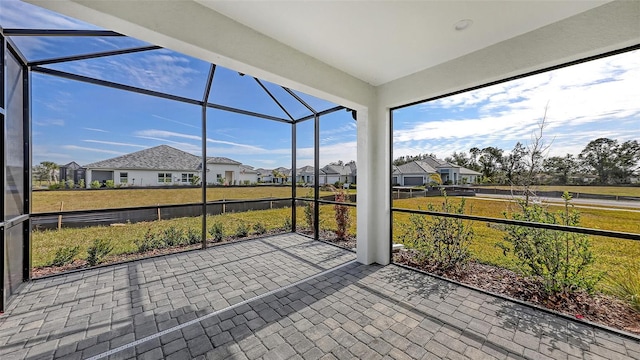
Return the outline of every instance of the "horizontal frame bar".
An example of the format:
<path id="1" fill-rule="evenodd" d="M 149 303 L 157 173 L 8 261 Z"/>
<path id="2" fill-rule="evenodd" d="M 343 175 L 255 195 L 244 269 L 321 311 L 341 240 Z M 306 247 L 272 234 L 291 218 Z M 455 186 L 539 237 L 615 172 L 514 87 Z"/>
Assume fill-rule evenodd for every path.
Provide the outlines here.
<path id="1" fill-rule="evenodd" d="M 4 28 L 3 31 L 5 36 L 35 36 L 39 37 L 50 36 L 58 36 L 81 37 L 123 37 L 124 35 L 113 31 L 105 30 L 78 30 L 56 29 L 34 29 L 12 28 Z"/>
<path id="2" fill-rule="evenodd" d="M 276 121 L 290 124 L 294 122 L 293 121 L 269 115 L 263 114 L 258 113 L 246 110 L 234 108 L 226 106 L 213 103 L 208 103 L 205 105 L 209 108 L 212 108 L 225 111 L 261 118 L 263 119 Z"/>
<path id="3" fill-rule="evenodd" d="M 35 72 L 56 76 L 68 79 L 92 84 L 99 85 L 136 93 L 153 96 L 196 105 L 202 105 L 202 101 L 164 93 L 160 92 L 112 82 L 69 73 L 57 70 L 36 66 L 34 66 L 30 69 Z"/>
<path id="4" fill-rule="evenodd" d="M 345 109 L 343 110 L 347 110 L 349 109 L 343 106 L 335 106 L 337 107 L 330 108 L 322 111 L 317 114 L 318 116 L 322 116 L 338 111 Z M 312 114 L 295 120 L 295 123 L 301 122 L 314 119 L 315 115 Z"/>
<path id="5" fill-rule="evenodd" d="M 54 64 L 58 63 L 90 59 L 134 53 L 162 49 L 162 47 L 158 46 L 144 46 L 118 50 L 91 53 L 79 55 L 54 58 L 39 60 L 28 63 L 29 66 L 36 66 Z"/>
<path id="6" fill-rule="evenodd" d="M 342 205 L 352 207 L 357 207 L 357 205 L 356 203 L 348 202 L 340 202 L 327 200 L 323 200 L 319 199 L 318 202 L 318 203 L 325 204 Z"/>
<path id="7" fill-rule="evenodd" d="M 509 225 L 522 226 L 527 227 L 561 231 L 584 234 L 588 235 L 601 236 L 625 239 L 629 240 L 640 241 L 640 234 L 613 231 L 561 225 L 522 221 L 518 220 L 504 219 L 489 217 L 460 214 L 444 213 L 432 211 L 396 208 L 392 208 L 391 213 L 396 212 L 453 218 Z"/>
<path id="8" fill-rule="evenodd" d="M 96 209 L 61 211 L 50 212 L 32 213 L 31 216 L 33 218 L 49 216 L 70 215 L 86 214 L 107 212 L 122 211 L 148 210 L 153 209 L 175 208 L 202 205 L 201 201 L 196 203 L 176 204 L 151 205 L 147 206 L 118 208 Z M 274 201 L 291 201 L 291 198 L 272 198 L 258 199 L 236 200 L 219 200 L 206 202 L 206 205 L 239 204 L 237 203 L 256 203 Z"/>

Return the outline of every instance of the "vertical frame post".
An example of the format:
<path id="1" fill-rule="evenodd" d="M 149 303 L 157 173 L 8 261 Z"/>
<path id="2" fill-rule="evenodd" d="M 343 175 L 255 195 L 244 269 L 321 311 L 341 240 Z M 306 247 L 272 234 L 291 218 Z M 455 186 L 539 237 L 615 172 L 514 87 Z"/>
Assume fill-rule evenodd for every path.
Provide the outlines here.
<path id="1" fill-rule="evenodd" d="M 32 247 L 31 224 L 30 213 L 31 215 L 32 179 L 31 165 L 32 161 L 31 130 L 31 78 L 30 69 L 27 64 L 22 64 L 23 88 L 23 159 L 23 192 L 24 198 L 23 209 L 23 213 L 29 215 L 28 219 L 23 224 L 23 281 L 31 281 L 32 259 Z"/>
<path id="2" fill-rule="evenodd" d="M 314 115 L 314 226 L 314 239 L 319 240 L 319 200 L 319 187 L 320 153 L 320 117 L 316 112 Z"/>
<path id="3" fill-rule="evenodd" d="M 296 210 L 296 203 L 297 191 L 295 177 L 296 168 L 297 164 L 296 160 L 297 154 L 296 147 L 297 149 L 296 126 L 297 128 L 296 122 L 292 122 L 291 138 L 292 148 L 292 159 L 291 163 L 292 169 L 292 194 L 291 192 L 292 200 L 291 223 L 291 232 L 296 232 L 297 225 L 296 222 L 297 211 Z"/>
<path id="4" fill-rule="evenodd" d="M 5 287 L 5 274 L 9 270 L 5 268 L 6 246 L 5 228 L 4 224 L 5 218 L 5 210 L 6 168 L 5 148 L 6 144 L 5 123 L 5 117 L 6 91 L 5 87 L 6 83 L 6 70 L 5 57 L 7 49 L 6 46 L 6 40 L 4 36 L 3 30 L 0 26 L 0 139 L 1 143 L 0 148 L 0 182 L 2 185 L 2 190 L 0 193 L 0 279 L 0 312 L 4 312 L 6 306 L 7 296 L 9 292 Z"/>
<path id="5" fill-rule="evenodd" d="M 211 64 L 203 97 L 202 104 L 202 118 L 201 127 L 202 133 L 201 137 L 202 165 L 201 187 L 202 191 L 202 228 L 201 248 L 206 250 L 207 244 L 207 220 L 206 222 L 207 214 L 207 152 L 206 148 L 207 144 L 207 104 L 215 72 L 216 66 L 215 64 Z"/>

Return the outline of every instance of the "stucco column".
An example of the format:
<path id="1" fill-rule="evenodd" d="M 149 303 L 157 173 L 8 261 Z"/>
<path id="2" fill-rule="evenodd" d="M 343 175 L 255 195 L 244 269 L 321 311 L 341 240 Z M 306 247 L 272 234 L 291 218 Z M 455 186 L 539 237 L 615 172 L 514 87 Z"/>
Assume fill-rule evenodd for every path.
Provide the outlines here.
<path id="1" fill-rule="evenodd" d="M 357 190 L 357 261 L 364 264 L 377 263 L 383 265 L 390 263 L 390 197 L 390 170 L 388 165 L 390 160 L 389 140 L 390 141 L 389 110 L 378 107 L 370 107 L 364 110 L 357 110 L 357 161 L 358 167 Z"/>

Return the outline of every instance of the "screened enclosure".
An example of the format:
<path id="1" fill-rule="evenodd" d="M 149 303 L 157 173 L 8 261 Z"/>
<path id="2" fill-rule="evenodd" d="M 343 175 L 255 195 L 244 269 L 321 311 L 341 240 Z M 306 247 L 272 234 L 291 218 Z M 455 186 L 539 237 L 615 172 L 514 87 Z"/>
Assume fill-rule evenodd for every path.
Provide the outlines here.
<path id="1" fill-rule="evenodd" d="M 355 188 L 355 111 L 269 82 L 92 26 L 35 29 L 11 23 L 2 25 L 3 76 L 2 99 L 4 181 L 2 234 L 3 280 L 1 310 L 23 282 L 34 277 L 33 269 L 57 268 L 35 273 L 36 277 L 103 264 L 105 260 L 84 263 L 84 251 L 92 252 L 101 246 L 112 259 L 109 264 L 161 253 L 205 248 L 219 242 L 272 233 L 300 231 L 316 239 L 335 239 L 334 213 L 344 206 L 355 207 L 355 197 L 336 200 L 333 194 Z M 353 239 L 344 246 L 355 247 L 355 219 L 338 240 Z M 351 151 L 345 154 L 335 135 L 348 136 Z M 132 163 L 148 161 L 152 150 L 157 161 L 146 169 Z M 323 169 L 332 164 L 345 174 L 335 177 L 335 169 Z"/>

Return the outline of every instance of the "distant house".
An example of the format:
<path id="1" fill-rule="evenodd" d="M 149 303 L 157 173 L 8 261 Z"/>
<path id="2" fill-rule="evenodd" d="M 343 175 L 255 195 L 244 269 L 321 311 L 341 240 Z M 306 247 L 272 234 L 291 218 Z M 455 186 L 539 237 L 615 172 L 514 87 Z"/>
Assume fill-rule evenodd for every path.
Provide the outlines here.
<path id="1" fill-rule="evenodd" d="M 60 181 L 70 181 L 70 180 L 74 182 L 74 184 L 78 184 L 81 179 L 85 179 L 85 168 L 81 167 L 79 164 L 74 161 L 67 164 L 59 166 L 59 177 Z"/>
<path id="2" fill-rule="evenodd" d="M 90 187 L 91 182 L 96 181 L 103 184 L 108 180 L 112 180 L 116 186 L 153 186 L 176 185 L 190 185 L 202 179 L 202 162 L 200 157 L 166 145 L 158 146 L 117 157 L 85 165 L 86 173 L 86 186 Z M 206 160 L 207 184 L 223 184 L 232 185 L 240 180 L 241 163 L 224 157 L 211 157 Z"/>
<path id="3" fill-rule="evenodd" d="M 427 184 L 432 181 L 431 177 L 436 174 L 440 176 L 443 184 L 449 184 L 456 185 L 478 183 L 482 174 L 476 171 L 432 157 L 428 157 L 422 160 L 414 161 L 394 167 L 392 177 L 392 183 L 396 185 L 405 186 L 419 186 Z"/>
<path id="4" fill-rule="evenodd" d="M 298 183 L 313 184 L 315 179 L 315 168 L 311 166 L 305 166 L 296 170 L 296 183 Z"/>
<path id="5" fill-rule="evenodd" d="M 246 165 L 242 165 L 241 163 L 240 168 L 238 180 L 239 184 L 254 184 L 258 182 L 258 171 L 256 171 L 253 167 Z"/>
<path id="6" fill-rule="evenodd" d="M 320 184 L 333 184 L 337 182 L 344 183 L 356 183 L 357 170 L 355 162 L 351 162 L 344 165 L 330 164 L 325 166 L 321 169 Z"/>

